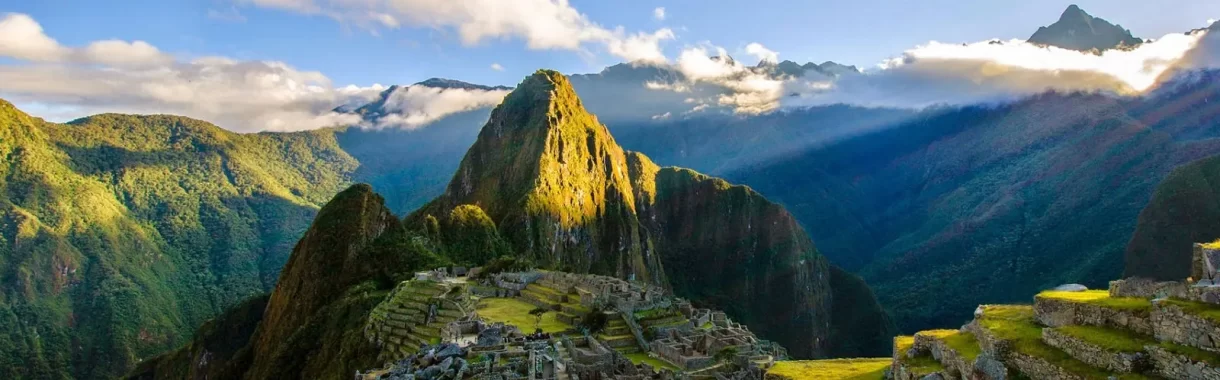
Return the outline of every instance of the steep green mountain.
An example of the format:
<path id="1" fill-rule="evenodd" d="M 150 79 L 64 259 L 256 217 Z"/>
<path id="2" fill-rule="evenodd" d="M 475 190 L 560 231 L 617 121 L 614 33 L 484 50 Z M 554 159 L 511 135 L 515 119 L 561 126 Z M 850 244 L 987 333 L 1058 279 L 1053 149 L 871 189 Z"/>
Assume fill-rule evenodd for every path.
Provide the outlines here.
<path id="1" fill-rule="evenodd" d="M 408 225 L 423 225 L 429 218 L 441 219 L 457 206 L 474 205 L 485 211 L 515 252 L 542 264 L 569 271 L 598 273 L 642 280 L 673 288 L 676 294 L 726 311 L 767 338 L 777 340 L 798 356 L 818 356 L 826 354 L 832 310 L 828 264 L 789 213 L 751 190 L 684 169 L 660 168 L 642 154 L 624 151 L 596 119 L 586 111 L 565 76 L 543 70 L 526 79 L 496 109 L 467 154 L 444 194 L 407 218 Z M 865 293 L 856 302 L 872 306 L 873 300 Z"/>
<path id="2" fill-rule="evenodd" d="M 23 114 L 7 102 L 0 103 L 0 241 L 0 378 L 53 377 L 106 378 L 122 373 L 140 359 L 180 344 L 205 320 L 247 298 L 270 290 L 290 247 L 325 196 L 345 186 L 357 162 L 339 149 L 333 134 L 324 132 L 291 134 L 238 135 L 197 120 L 170 116 L 99 115 L 64 124 L 52 124 Z"/>
<path id="3" fill-rule="evenodd" d="M 234 134 L 202 121 L 172 116 L 97 115 L 64 124 L 46 123 L 0 101 L 0 254 L 0 374 L 2 378 L 22 378 L 46 374 L 56 377 L 107 378 L 126 372 L 134 362 L 183 343 L 202 322 L 248 298 L 271 291 L 293 245 L 327 197 L 357 180 L 365 181 L 392 195 L 387 203 L 397 210 L 411 210 L 442 191 L 482 121 L 477 111 L 458 114 L 431 127 L 410 131 L 345 128 L 293 133 Z"/>
<path id="4" fill-rule="evenodd" d="M 370 311 L 387 296 L 394 285 L 412 276 L 415 271 L 449 264 L 431 249 L 428 238 L 408 231 L 386 206 L 384 199 L 365 184 L 357 184 L 339 193 L 319 211 L 311 226 L 294 248 L 274 290 L 270 295 L 240 305 L 201 327 L 190 344 L 142 363 L 127 377 L 135 379 L 223 378 L 228 379 L 325 379 L 350 377 L 355 371 L 376 367 L 379 349 L 364 337 L 363 327 Z M 266 308 L 254 309 L 260 303 Z"/>
<path id="5" fill-rule="evenodd" d="M 1151 200 L 1139 215 L 1138 224 L 1126 248 L 1124 277 L 1136 276 L 1168 281 L 1180 281 L 1190 275 L 1192 244 L 1198 242 L 1209 242 L 1220 238 L 1220 156 L 1212 156 L 1175 169 L 1157 188 Z"/>
<path id="6" fill-rule="evenodd" d="M 1115 48 L 1121 49 L 1133 47 L 1143 43 L 1142 39 L 1132 36 L 1131 32 L 1118 25 L 1112 24 L 1105 20 L 1090 15 L 1079 7 L 1073 4 L 1064 11 L 1058 21 L 1048 26 L 1041 27 L 1029 38 L 1027 42 L 1043 45 L 1054 46 L 1066 49 L 1082 51 L 1102 51 Z"/>
<path id="7" fill-rule="evenodd" d="M 746 184 L 789 208 L 833 262 L 862 275 L 905 331 L 952 325 L 968 320 L 974 305 L 1014 301 L 1041 289 L 1072 281 L 1098 287 L 1122 272 L 1122 252 L 1135 227 L 1140 208 L 1150 199 L 1158 182 L 1177 166 L 1220 151 L 1215 113 L 1216 82 L 1206 80 L 1152 97 L 1127 99 L 1081 94 L 1046 94 L 1011 104 L 927 110 L 909 122 L 729 174 L 728 179 Z"/>

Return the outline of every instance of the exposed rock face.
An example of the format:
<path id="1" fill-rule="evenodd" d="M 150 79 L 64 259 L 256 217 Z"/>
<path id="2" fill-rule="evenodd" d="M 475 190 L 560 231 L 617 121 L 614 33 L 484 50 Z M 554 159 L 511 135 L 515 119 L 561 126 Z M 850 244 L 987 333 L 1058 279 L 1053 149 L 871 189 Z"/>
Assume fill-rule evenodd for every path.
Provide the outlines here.
<path id="1" fill-rule="evenodd" d="M 1099 18 L 1093 17 L 1075 5 L 1071 5 L 1066 9 L 1057 22 L 1049 26 L 1041 27 L 1030 37 L 1029 42 L 1038 44 L 1054 46 L 1072 50 L 1085 51 L 1095 50 L 1101 51 L 1113 48 L 1133 47 L 1143 42 L 1143 40 L 1132 36 L 1130 31 Z"/>
<path id="2" fill-rule="evenodd" d="M 729 313 L 735 319 L 788 348 L 795 357 L 810 357 L 827 353 L 832 298 L 828 263 L 788 212 L 749 189 L 684 169 L 659 167 L 642 154 L 623 151 L 595 117 L 587 113 L 565 77 L 554 71 L 539 71 L 521 83 L 495 110 L 449 184 L 446 193 L 406 219 L 409 226 L 422 223 L 463 204 L 476 205 L 483 209 L 515 251 L 540 263 L 573 272 L 602 274 L 644 281 L 674 289 L 675 294 Z M 845 292 L 874 313 L 873 320 L 884 320 L 870 292 Z"/>

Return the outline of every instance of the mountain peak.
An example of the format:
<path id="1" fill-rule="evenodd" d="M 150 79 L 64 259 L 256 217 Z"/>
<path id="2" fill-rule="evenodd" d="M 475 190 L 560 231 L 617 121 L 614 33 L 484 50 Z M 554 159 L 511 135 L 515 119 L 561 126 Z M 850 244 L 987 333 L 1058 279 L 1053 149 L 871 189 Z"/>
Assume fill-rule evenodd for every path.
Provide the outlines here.
<path id="1" fill-rule="evenodd" d="M 1074 4 L 1067 7 L 1056 23 L 1047 26 L 1041 27 L 1029 38 L 1028 42 L 1036 44 L 1080 51 L 1101 51 L 1117 48 L 1121 49 L 1135 46 L 1142 43 L 1142 39 L 1133 36 L 1130 32 L 1119 25 L 1113 24 L 1103 19 L 1092 16 L 1078 6 Z"/>
<path id="2" fill-rule="evenodd" d="M 1058 22 L 1069 22 L 1073 20 L 1083 20 L 1087 21 L 1094 18 L 1086 12 L 1077 5 L 1075 4 L 1070 4 L 1061 15 Z"/>

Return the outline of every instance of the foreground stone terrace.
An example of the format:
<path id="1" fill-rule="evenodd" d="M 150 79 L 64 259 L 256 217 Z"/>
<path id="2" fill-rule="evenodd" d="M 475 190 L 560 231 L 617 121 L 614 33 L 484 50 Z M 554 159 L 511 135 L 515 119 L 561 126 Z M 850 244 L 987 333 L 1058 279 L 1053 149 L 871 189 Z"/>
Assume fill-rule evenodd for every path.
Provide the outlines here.
<path id="1" fill-rule="evenodd" d="M 1220 251 L 1196 245 L 1194 275 L 1185 281 L 1159 282 L 1137 279 L 1113 281 L 1108 290 L 1086 290 L 1075 287 L 1043 292 L 1035 296 L 1033 305 L 983 305 L 976 310 L 974 319 L 960 329 L 923 331 L 914 335 L 895 337 L 894 354 L 885 373 L 862 372 L 839 378 L 868 379 L 1085 379 L 1154 379 L 1211 380 L 1220 379 L 1220 288 L 1214 260 L 1220 258 Z M 776 364 L 766 377 L 774 379 L 820 379 L 831 370 L 820 366 L 835 361 L 812 361 L 804 374 L 785 369 L 793 365 L 782 362 Z"/>

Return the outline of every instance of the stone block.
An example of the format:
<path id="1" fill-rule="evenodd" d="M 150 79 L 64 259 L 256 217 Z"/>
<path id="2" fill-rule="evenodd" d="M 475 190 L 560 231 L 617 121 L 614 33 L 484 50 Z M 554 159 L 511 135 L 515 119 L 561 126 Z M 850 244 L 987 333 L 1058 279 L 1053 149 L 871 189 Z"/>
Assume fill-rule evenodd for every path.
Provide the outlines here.
<path id="1" fill-rule="evenodd" d="M 1160 340 L 1167 341 L 1215 352 L 1220 352 L 1220 324 L 1213 320 L 1188 312 L 1179 305 L 1176 300 L 1158 300 L 1153 303 L 1152 321 L 1155 337 Z"/>
<path id="2" fill-rule="evenodd" d="M 1177 354 L 1156 345 L 1149 345 L 1145 348 L 1149 354 L 1158 375 L 1169 379 L 1192 380 L 1209 380 L 1220 379 L 1220 368 L 1205 362 L 1194 360 L 1186 356 Z"/>
<path id="3" fill-rule="evenodd" d="M 1110 371 L 1126 373 L 1140 373 L 1151 368 L 1151 361 L 1147 353 L 1142 351 L 1134 352 L 1114 352 L 1099 346 L 1052 328 L 1042 329 L 1042 340 L 1049 345 L 1058 348 L 1074 358 L 1090 365 Z"/>
<path id="4" fill-rule="evenodd" d="M 1086 325 L 1121 329 L 1144 335 L 1153 335 L 1151 320 L 1148 315 L 1143 312 L 1124 309 L 1113 308 L 1082 302 L 1075 302 L 1056 298 L 1036 297 L 1034 307 L 1035 317 L 1039 323 L 1052 327 L 1058 327 L 1074 325 Z"/>

